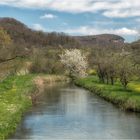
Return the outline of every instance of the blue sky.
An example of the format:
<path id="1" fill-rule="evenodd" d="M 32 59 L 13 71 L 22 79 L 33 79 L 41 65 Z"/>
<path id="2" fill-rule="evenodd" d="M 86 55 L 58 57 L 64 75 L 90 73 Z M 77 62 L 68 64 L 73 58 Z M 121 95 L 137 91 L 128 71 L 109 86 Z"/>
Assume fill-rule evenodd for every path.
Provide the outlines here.
<path id="1" fill-rule="evenodd" d="M 140 1 L 138 0 L 81 0 L 26 0 L 0 0 L 0 17 L 12 17 L 22 22 L 27 25 L 27 26 L 36 30 L 42 30 L 48 32 L 54 31 L 67 33 L 71 35 L 94 35 L 98 34 L 107 33 L 116 34 L 124 37 L 128 43 L 136 40 L 139 36 L 140 26 Z"/>

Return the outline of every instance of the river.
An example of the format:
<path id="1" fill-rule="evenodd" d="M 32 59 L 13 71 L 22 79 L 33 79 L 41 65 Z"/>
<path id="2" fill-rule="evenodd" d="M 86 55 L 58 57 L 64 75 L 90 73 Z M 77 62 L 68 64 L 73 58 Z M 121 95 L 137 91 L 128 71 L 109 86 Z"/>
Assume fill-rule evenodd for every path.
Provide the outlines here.
<path id="1" fill-rule="evenodd" d="M 60 85 L 48 87 L 39 99 L 38 104 L 28 111 L 23 118 L 15 133 L 10 139 L 25 139 L 42 140 L 40 139 L 47 140 L 81 140 L 104 139 L 140 139 L 140 114 L 136 113 L 125 112 L 116 107 L 110 103 L 107 102 L 88 91 L 70 84 L 65 85 L 61 84 Z"/>

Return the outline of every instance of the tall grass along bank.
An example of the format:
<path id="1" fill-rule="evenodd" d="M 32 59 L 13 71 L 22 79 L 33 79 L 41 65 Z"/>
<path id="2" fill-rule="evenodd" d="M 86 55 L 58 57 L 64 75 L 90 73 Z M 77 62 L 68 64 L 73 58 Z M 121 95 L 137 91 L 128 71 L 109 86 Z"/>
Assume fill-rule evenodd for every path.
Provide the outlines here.
<path id="1" fill-rule="evenodd" d="M 36 94 L 36 91 L 39 92 L 41 91 L 39 89 L 44 87 L 41 87 L 42 83 L 48 83 L 56 81 L 66 81 L 67 79 L 66 77 L 62 76 L 58 76 L 40 75 L 25 75 L 23 76 L 11 76 L 6 79 L 2 82 L 0 84 L 0 140 L 7 138 L 8 136 L 14 132 L 17 126 L 17 125 L 20 121 L 23 114 L 28 108 L 32 106 L 33 102 L 33 99 L 31 98 L 35 98 L 34 94 Z"/>
<path id="2" fill-rule="evenodd" d="M 109 85 L 100 83 L 97 77 L 96 76 L 92 76 L 90 77 L 85 78 L 81 79 L 75 81 L 76 85 L 83 87 L 98 95 L 108 101 L 113 103 L 114 104 L 118 105 L 120 107 L 125 110 L 135 111 L 136 112 L 140 112 L 140 82 L 132 82 L 128 85 L 128 89 L 127 90 L 122 87 L 119 83 L 117 83 L 114 85 Z"/>

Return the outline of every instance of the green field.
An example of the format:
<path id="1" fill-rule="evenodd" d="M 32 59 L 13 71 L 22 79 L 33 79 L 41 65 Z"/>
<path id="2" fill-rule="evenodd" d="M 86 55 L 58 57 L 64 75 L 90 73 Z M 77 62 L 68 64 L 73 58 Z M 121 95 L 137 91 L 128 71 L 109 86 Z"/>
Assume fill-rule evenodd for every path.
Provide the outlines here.
<path id="1" fill-rule="evenodd" d="M 130 83 L 128 86 L 127 90 L 123 88 L 119 82 L 114 85 L 109 85 L 100 83 L 98 79 L 99 78 L 95 76 L 91 76 L 89 77 L 77 80 L 76 83 L 78 85 L 87 89 L 91 91 L 108 101 L 113 103 L 114 104 L 118 105 L 119 107 L 125 110 L 129 110 L 133 111 L 140 112 L 140 82 L 136 81 Z"/>

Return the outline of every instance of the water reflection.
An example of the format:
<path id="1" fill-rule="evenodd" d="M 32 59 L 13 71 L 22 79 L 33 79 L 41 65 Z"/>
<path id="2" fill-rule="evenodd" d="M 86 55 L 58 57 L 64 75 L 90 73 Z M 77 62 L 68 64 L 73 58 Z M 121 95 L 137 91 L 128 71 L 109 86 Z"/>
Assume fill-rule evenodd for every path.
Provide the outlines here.
<path id="1" fill-rule="evenodd" d="M 68 139 L 75 140 L 81 140 L 101 139 L 105 138 L 106 139 L 122 139 L 126 138 L 133 139 L 140 138 L 140 132 L 139 134 L 140 126 L 140 118 L 139 114 L 131 113 L 126 113 L 120 110 L 109 103 L 106 102 L 89 92 L 83 89 L 76 87 L 72 85 L 60 85 L 47 88 L 42 96 L 39 100 L 39 104 L 26 114 L 22 122 L 18 128 L 15 134 L 12 138 L 17 139 L 34 139 L 39 140 L 37 139 L 54 140 L 64 140 Z"/>

